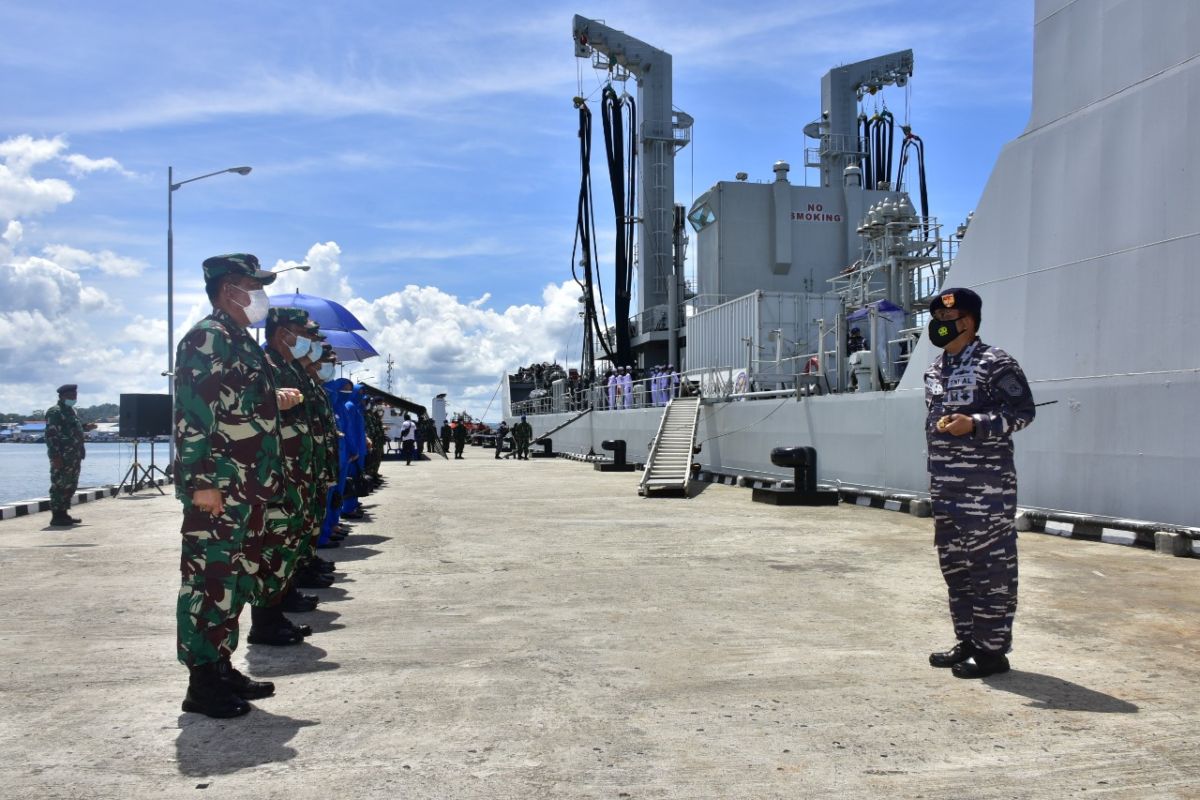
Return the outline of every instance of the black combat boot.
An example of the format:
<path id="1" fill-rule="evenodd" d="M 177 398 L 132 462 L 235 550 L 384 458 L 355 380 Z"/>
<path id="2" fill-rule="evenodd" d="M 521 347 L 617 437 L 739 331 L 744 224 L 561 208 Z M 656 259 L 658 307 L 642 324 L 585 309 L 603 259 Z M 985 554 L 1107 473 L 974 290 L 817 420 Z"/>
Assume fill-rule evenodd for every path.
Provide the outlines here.
<path id="1" fill-rule="evenodd" d="M 298 631 L 294 630 L 284 616 L 279 607 L 263 608 L 251 606 L 251 628 L 246 640 L 251 644 L 275 646 L 287 646 L 301 643 L 304 638 Z"/>
<path id="2" fill-rule="evenodd" d="M 948 668 L 966 661 L 974 655 L 976 651 L 972 641 L 958 641 L 950 651 L 930 653 L 929 662 L 932 666 L 940 668 Z"/>
<path id="3" fill-rule="evenodd" d="M 234 668 L 228 658 L 223 658 L 218 664 L 218 670 L 221 680 L 235 695 L 244 700 L 260 699 L 272 696 L 275 690 L 275 685 L 271 682 L 253 680 Z"/>
<path id="4" fill-rule="evenodd" d="M 293 586 L 285 596 L 280 605 L 280 610 L 289 612 L 298 613 L 310 612 L 316 609 L 320 599 L 313 595 L 309 595 L 298 592 Z"/>
<path id="5" fill-rule="evenodd" d="M 1007 657 L 1002 653 L 991 653 L 977 650 L 972 658 L 952 666 L 952 672 L 955 677 L 967 679 L 984 678 L 995 674 L 999 674 L 1009 671 L 1010 667 Z"/>
<path id="6" fill-rule="evenodd" d="M 75 524 L 74 520 L 64 512 L 53 512 L 49 525 L 53 527 L 68 527 Z"/>
<path id="7" fill-rule="evenodd" d="M 322 558 L 318 556 L 314 556 L 311 561 L 305 565 L 310 567 L 319 573 L 326 574 L 333 573 L 336 568 L 335 563 Z"/>
<path id="8" fill-rule="evenodd" d="M 190 667 L 189 687 L 181 708 L 184 712 L 197 713 L 214 718 L 230 718 L 243 715 L 251 711 L 251 706 L 243 699 L 237 696 L 222 679 L 218 662 Z"/>

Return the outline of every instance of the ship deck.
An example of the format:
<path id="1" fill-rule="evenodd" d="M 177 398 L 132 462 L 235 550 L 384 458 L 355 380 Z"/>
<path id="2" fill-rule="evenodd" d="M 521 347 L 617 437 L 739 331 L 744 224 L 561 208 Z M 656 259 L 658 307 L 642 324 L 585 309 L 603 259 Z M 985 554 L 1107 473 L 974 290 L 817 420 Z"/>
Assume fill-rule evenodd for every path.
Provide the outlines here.
<path id="1" fill-rule="evenodd" d="M 748 489 L 704 485 L 693 498 L 638 498 L 637 473 L 603 474 L 568 460 L 500 461 L 472 446 L 465 461 L 385 462 L 386 486 L 366 499 L 372 518 L 356 525 L 345 547 L 327 552 L 342 576 L 315 613 L 293 615 L 316 630 L 305 644 L 291 648 L 239 647 L 235 663 L 279 688 L 243 719 L 219 721 L 179 712 L 186 676 L 174 656 L 174 599 L 177 588 L 179 505 L 153 490 L 78 506 L 86 524 L 67 531 L 49 529 L 45 512 L 0 523 L 0 796 L 18 798 L 238 797 L 277 798 L 923 798 L 1200 797 L 1200 697 L 1195 676 L 1200 654 L 1200 562 L 1029 533 L 1021 537 L 1021 595 L 1012 672 L 976 683 L 927 666 L 927 653 L 952 643 L 929 520 L 857 506 L 801 509 L 753 504 Z"/>

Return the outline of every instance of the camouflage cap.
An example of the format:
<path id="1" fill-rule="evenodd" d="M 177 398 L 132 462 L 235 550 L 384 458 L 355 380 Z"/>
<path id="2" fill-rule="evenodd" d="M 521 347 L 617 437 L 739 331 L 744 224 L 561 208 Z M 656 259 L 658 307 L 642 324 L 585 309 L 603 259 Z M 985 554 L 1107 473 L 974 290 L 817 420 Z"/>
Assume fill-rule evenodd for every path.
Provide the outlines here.
<path id="1" fill-rule="evenodd" d="M 309 319 L 306 323 L 305 327 L 307 335 L 319 341 L 324 341 L 326 337 L 320 333 L 320 326 L 313 320 Z"/>
<path id="2" fill-rule="evenodd" d="M 206 283 L 227 274 L 238 274 L 247 276 L 259 281 L 264 285 L 272 283 L 277 276 L 271 271 L 262 270 L 257 257 L 251 254 L 236 253 L 210 257 L 203 262 L 203 272 Z"/>
<path id="3" fill-rule="evenodd" d="M 336 362 L 336 356 L 331 345 L 327 344 L 323 344 L 322 347 L 323 351 L 318 361 Z"/>
<path id="4" fill-rule="evenodd" d="M 271 307 L 268 311 L 268 321 L 273 322 L 275 324 L 288 325 L 293 324 L 307 327 L 308 319 L 307 311 L 300 309 L 289 307 Z"/>

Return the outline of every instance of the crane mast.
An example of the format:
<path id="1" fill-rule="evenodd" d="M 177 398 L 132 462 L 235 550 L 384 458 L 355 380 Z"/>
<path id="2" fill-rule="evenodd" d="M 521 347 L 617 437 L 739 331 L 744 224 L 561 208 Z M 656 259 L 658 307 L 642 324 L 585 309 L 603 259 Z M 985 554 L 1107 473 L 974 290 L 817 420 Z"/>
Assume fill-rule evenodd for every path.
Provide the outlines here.
<path id="1" fill-rule="evenodd" d="M 572 21 L 576 57 L 591 57 L 596 67 L 612 70 L 619 66 L 636 80 L 641 117 L 637 135 L 641 171 L 639 183 L 641 213 L 639 219 L 637 261 L 639 324 L 633 340 L 633 351 L 645 365 L 650 360 L 678 364 L 678 333 L 682 319 L 679 309 L 683 294 L 683 276 L 675 271 L 673 254 L 674 154 L 690 141 L 691 116 L 672 108 L 672 56 L 666 52 L 595 20 L 576 15 Z M 616 325 L 627 325 L 629 321 L 617 319 Z"/>

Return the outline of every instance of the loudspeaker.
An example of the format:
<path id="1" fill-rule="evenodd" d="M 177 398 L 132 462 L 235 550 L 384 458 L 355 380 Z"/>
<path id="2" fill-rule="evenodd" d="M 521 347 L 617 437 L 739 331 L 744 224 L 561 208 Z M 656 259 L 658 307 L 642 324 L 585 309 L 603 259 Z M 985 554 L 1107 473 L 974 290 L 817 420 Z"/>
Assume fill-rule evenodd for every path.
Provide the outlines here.
<path id="1" fill-rule="evenodd" d="M 124 438 L 147 438 L 171 435 L 173 426 L 171 400 L 168 394 L 120 394 L 119 435 Z"/>

